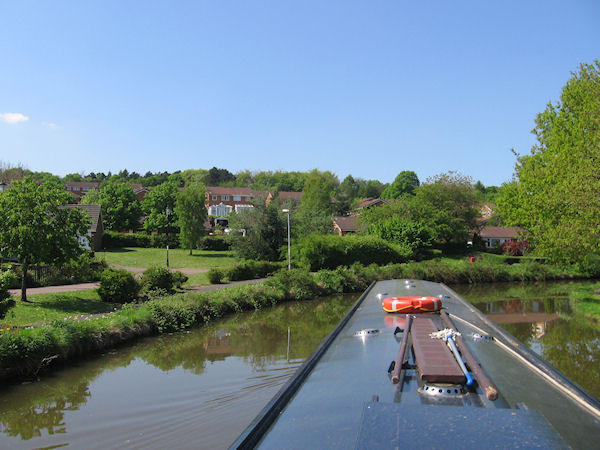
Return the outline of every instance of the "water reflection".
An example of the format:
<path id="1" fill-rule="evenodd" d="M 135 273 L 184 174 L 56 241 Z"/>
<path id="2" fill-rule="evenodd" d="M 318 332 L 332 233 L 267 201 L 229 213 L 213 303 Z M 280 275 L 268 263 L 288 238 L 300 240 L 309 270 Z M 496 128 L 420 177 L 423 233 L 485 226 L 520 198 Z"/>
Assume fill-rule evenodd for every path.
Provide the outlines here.
<path id="1" fill-rule="evenodd" d="M 499 283 L 479 286 L 453 286 L 454 290 L 477 307 L 481 311 L 559 370 L 594 396 L 600 399 L 600 332 L 585 317 L 574 314 L 568 299 L 569 289 L 585 283 L 554 283 L 508 284 Z"/>
<path id="2" fill-rule="evenodd" d="M 114 447 L 123 446 L 156 447 L 227 447 L 338 322 L 354 302 L 357 296 L 339 296 L 310 302 L 290 303 L 262 311 L 238 315 L 202 329 L 145 339 L 98 357 L 52 373 L 33 383 L 8 385 L 0 388 L 0 447 L 23 448 L 74 445 L 78 447 Z M 288 356 L 288 326 L 292 332 Z"/>

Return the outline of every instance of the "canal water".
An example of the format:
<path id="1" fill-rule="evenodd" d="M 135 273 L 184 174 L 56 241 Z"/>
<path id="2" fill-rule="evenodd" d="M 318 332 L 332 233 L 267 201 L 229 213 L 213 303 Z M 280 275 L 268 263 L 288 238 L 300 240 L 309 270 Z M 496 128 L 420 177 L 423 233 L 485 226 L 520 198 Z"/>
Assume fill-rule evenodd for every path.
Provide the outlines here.
<path id="1" fill-rule="evenodd" d="M 305 302 L 286 303 L 267 310 L 241 314 L 200 329 L 145 339 L 43 376 L 37 382 L 16 384 L 0 387 L 0 448 L 22 449 L 68 447 L 81 448 L 227 448 L 341 319 L 355 302 L 358 295 L 347 295 Z"/>
<path id="2" fill-rule="evenodd" d="M 52 448 L 65 446 L 84 448 L 225 448 L 237 437 L 346 313 L 359 296 L 351 295 L 280 305 L 268 310 L 237 315 L 201 329 L 145 339 L 42 376 L 37 382 L 14 384 L 0 387 L 0 448 Z M 599 399 L 600 363 L 600 332 L 571 314 L 565 285 L 496 285 L 452 287 L 516 337 Z"/>

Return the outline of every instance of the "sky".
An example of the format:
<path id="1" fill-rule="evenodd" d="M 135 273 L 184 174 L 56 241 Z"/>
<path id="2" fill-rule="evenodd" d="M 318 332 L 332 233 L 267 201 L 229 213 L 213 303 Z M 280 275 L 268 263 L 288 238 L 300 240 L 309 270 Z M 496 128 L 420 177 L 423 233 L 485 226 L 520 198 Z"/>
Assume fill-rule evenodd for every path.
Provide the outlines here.
<path id="1" fill-rule="evenodd" d="M 527 155 L 536 141 L 532 132 L 536 115 L 559 100 L 561 89 L 580 65 L 600 58 L 600 0 L 437 1 L 271 0 L 156 1 L 115 0 L 57 1 L 0 0 L 0 163 L 63 176 L 72 173 L 135 171 L 139 173 L 222 167 L 232 172 L 330 170 L 342 180 L 347 176 L 390 183 L 403 170 L 413 170 L 421 180 L 453 170 L 490 186 L 512 180 L 516 158 L 511 149 Z"/>

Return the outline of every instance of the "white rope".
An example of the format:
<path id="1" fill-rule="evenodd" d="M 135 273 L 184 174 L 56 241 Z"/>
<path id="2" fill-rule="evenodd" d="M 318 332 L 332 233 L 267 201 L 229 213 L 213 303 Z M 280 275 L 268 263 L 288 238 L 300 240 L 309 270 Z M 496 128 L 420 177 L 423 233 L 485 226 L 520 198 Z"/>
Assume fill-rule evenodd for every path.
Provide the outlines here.
<path id="1" fill-rule="evenodd" d="M 429 334 L 430 337 L 434 339 L 443 339 L 445 340 L 450 339 L 455 340 L 455 336 L 460 336 L 461 334 L 460 332 L 447 328 Z"/>

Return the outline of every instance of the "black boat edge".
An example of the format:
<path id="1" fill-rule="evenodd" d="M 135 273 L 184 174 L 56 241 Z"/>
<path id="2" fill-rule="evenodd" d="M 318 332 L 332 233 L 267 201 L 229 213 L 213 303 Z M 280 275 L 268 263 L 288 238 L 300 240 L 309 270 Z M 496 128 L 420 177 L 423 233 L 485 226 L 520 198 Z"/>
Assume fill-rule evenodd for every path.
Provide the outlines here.
<path id="1" fill-rule="evenodd" d="M 348 312 L 337 325 L 297 370 L 294 374 L 264 407 L 256 417 L 229 448 L 232 449 L 247 449 L 254 448 L 261 438 L 264 432 L 266 432 L 309 374 L 327 349 L 365 299 L 376 284 L 374 281 L 363 293 Z"/>

